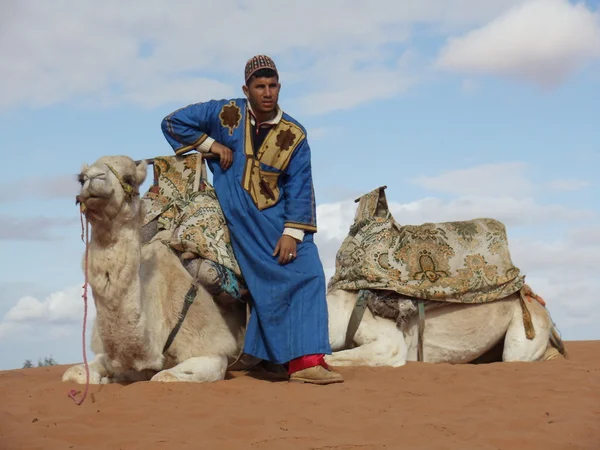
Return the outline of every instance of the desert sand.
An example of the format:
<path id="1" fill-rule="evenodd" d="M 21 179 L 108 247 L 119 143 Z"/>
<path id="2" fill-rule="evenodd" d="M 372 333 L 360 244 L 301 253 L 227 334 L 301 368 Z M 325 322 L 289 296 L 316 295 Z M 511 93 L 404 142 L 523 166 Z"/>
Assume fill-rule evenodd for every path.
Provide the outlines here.
<path id="1" fill-rule="evenodd" d="M 84 403 L 79 406 L 66 394 L 74 385 L 60 382 L 67 365 L 0 372 L 0 396 L 1 400 L 0 449 L 115 449 L 257 449 L 447 449 L 451 450 L 490 449 L 570 449 L 600 450 L 600 341 L 566 342 L 569 359 L 542 363 L 498 363 L 475 365 L 439 365 L 412 363 L 398 369 L 380 368 L 340 369 L 347 381 L 343 384 L 324 386 L 301 385 L 239 372 L 220 382 L 212 384 L 157 384 L 146 382 L 126 386 L 116 385 L 91 386 Z"/>

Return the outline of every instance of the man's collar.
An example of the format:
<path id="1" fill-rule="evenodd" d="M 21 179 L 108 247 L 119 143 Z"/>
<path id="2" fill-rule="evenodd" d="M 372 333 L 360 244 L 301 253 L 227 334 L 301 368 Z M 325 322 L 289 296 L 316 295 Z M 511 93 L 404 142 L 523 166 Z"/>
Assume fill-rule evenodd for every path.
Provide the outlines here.
<path id="1" fill-rule="evenodd" d="M 281 121 L 283 114 L 283 112 L 279 105 L 276 105 L 276 109 L 277 113 L 275 117 L 272 119 L 268 121 L 262 122 L 261 125 L 276 125 Z M 247 106 L 250 113 L 250 120 L 252 125 L 256 124 L 254 112 L 253 113 L 252 108 L 249 101 L 246 101 Z"/>

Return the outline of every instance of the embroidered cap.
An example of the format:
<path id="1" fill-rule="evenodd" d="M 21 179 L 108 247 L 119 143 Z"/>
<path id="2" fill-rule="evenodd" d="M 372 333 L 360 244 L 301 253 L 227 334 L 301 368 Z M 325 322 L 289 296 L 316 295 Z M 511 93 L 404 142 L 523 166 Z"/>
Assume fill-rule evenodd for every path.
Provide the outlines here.
<path id="1" fill-rule="evenodd" d="M 245 68 L 245 81 L 247 82 L 252 75 L 259 70 L 267 68 L 273 70 L 278 73 L 276 66 L 272 59 L 268 56 L 264 55 L 256 55 L 247 61 Z"/>

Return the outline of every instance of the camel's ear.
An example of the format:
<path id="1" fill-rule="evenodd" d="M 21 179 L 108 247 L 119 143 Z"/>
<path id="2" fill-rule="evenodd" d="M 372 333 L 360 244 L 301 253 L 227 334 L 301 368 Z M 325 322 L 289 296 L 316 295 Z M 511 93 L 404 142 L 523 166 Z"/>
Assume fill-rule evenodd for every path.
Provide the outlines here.
<path id="1" fill-rule="evenodd" d="M 146 160 L 142 160 L 136 167 L 136 179 L 138 186 L 142 185 L 146 178 L 147 174 L 147 167 L 148 165 Z"/>

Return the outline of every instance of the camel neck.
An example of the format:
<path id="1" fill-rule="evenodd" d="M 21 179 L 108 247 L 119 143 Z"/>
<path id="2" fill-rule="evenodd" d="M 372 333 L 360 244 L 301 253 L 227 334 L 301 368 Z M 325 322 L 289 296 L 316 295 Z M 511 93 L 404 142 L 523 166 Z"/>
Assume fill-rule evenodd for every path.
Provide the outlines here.
<path id="1" fill-rule="evenodd" d="M 107 355 L 112 361 L 117 361 L 122 365 L 134 365 L 136 360 L 144 358 L 147 338 L 143 327 L 144 315 L 142 305 L 140 276 L 141 248 L 139 227 L 130 224 L 119 226 L 112 226 L 112 230 L 92 229 L 92 238 L 90 242 L 88 265 L 88 277 L 97 311 L 97 326 L 103 338 L 103 344 Z"/>

